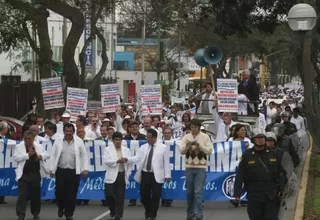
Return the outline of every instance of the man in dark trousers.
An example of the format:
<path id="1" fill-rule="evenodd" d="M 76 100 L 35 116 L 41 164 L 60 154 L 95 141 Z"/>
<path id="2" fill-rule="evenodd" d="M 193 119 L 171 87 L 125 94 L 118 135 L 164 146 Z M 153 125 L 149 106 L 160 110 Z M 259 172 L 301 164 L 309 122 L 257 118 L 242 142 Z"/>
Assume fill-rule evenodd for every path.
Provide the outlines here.
<path id="1" fill-rule="evenodd" d="M 75 129 L 74 125 L 70 123 L 63 124 L 64 138 L 55 140 L 52 148 L 51 157 L 50 178 L 56 177 L 56 182 L 55 193 L 57 202 L 58 210 L 58 217 L 61 218 L 64 214 L 67 220 L 73 220 L 73 216 L 75 209 L 77 197 L 77 194 L 80 182 L 80 174 L 84 178 L 88 177 L 89 166 L 89 162 L 87 152 L 83 140 L 73 134 L 75 134 Z"/>
<path id="2" fill-rule="evenodd" d="M 247 193 L 248 204 L 247 209 L 248 215 L 250 220 L 277 220 L 280 208 L 280 203 L 287 180 L 285 171 L 282 165 L 282 155 L 266 146 L 266 136 L 263 134 L 256 134 L 253 139 L 254 147 L 245 151 L 241 157 L 235 180 L 234 189 L 234 197 L 240 202 L 243 183 Z"/>
<path id="3" fill-rule="evenodd" d="M 141 201 L 145 209 L 145 219 L 155 220 L 157 216 L 157 212 L 159 207 L 162 191 L 162 186 L 164 182 L 170 182 L 171 178 L 171 174 L 169 150 L 168 151 L 167 146 L 157 141 L 158 132 L 153 129 L 147 129 L 147 143 L 141 146 L 137 151 L 137 155 L 140 161 L 137 166 L 137 171 L 134 178 L 140 185 L 140 189 Z"/>
<path id="4" fill-rule="evenodd" d="M 27 205 L 29 196 L 30 200 L 30 204 L 31 212 L 35 219 L 39 219 L 39 215 L 41 208 L 41 178 L 45 177 L 49 173 L 45 164 L 45 160 L 49 158 L 49 154 L 45 150 L 42 145 L 34 143 L 34 136 L 33 132 L 28 130 L 24 134 L 23 138 L 24 142 L 22 142 L 16 146 L 15 151 L 13 157 L 17 163 L 16 174 L 16 181 L 18 182 L 18 186 L 19 196 L 17 200 L 16 207 L 17 216 L 19 217 L 18 220 L 24 220 L 25 218 Z"/>
<path id="5" fill-rule="evenodd" d="M 9 127 L 7 123 L 3 121 L 1 121 L 0 124 L 0 139 L 4 139 L 7 138 L 6 135 L 8 133 L 8 129 Z M 7 202 L 5 202 L 5 198 L 4 196 L 0 196 L 0 204 L 7 204 Z"/>
<path id="6" fill-rule="evenodd" d="M 139 161 L 138 156 L 132 157 L 131 156 L 130 150 L 126 145 L 122 145 L 123 135 L 119 132 L 115 132 L 112 137 L 113 141 L 113 145 L 105 148 L 104 155 L 104 159 L 106 167 L 105 183 L 106 199 L 107 205 L 110 211 L 110 217 L 115 217 L 115 220 L 119 220 L 123 217 L 124 205 L 126 186 L 128 183 L 129 176 L 130 176 L 133 169 L 133 165 Z"/>
<path id="7" fill-rule="evenodd" d="M 140 133 L 139 130 L 139 123 L 136 121 L 132 121 L 129 126 L 129 131 L 130 133 L 123 138 L 126 140 L 146 140 L 146 135 Z M 136 206 L 136 201 L 135 199 L 131 199 L 130 201 L 129 199 L 129 206 Z"/>

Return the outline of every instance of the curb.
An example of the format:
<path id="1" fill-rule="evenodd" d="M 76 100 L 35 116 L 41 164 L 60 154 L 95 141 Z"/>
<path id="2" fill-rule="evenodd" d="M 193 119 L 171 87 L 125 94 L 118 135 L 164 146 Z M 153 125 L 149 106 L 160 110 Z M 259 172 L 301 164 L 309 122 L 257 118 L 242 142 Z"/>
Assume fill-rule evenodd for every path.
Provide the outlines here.
<path id="1" fill-rule="evenodd" d="M 312 153 L 313 143 L 313 139 L 311 135 L 309 133 L 309 141 L 310 139 L 309 149 L 307 152 L 305 161 L 303 169 L 302 174 L 299 193 L 297 199 L 296 208 L 294 216 L 294 220 L 303 220 L 304 214 L 305 199 L 306 195 L 308 181 L 310 162 L 310 158 Z"/>

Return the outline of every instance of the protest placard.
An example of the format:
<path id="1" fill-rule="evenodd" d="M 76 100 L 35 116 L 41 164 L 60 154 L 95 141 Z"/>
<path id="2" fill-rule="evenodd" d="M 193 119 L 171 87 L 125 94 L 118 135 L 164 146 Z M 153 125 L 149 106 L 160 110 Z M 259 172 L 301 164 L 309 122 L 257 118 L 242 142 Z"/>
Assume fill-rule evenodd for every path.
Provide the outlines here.
<path id="1" fill-rule="evenodd" d="M 62 87 L 61 80 L 59 77 L 54 77 L 56 78 L 42 79 L 41 80 L 42 94 L 43 98 L 43 102 L 45 110 L 52 109 L 61 108 L 65 107 L 65 106 Z"/>
<path id="2" fill-rule="evenodd" d="M 106 85 L 101 85 L 101 98 L 102 112 L 107 113 L 111 113 L 115 112 L 118 105 L 120 105 L 120 89 L 119 84 L 104 84 Z"/>
<path id="3" fill-rule="evenodd" d="M 71 114 L 71 121 L 75 121 L 78 116 L 81 115 L 86 116 L 87 107 L 88 99 L 88 90 L 86 89 L 74 88 L 68 87 L 67 90 L 67 100 L 66 111 L 69 111 Z"/>
<path id="4" fill-rule="evenodd" d="M 220 112 L 224 112 L 237 113 L 238 111 L 238 83 L 236 79 L 217 79 L 217 83 L 218 103 L 218 111 Z"/>

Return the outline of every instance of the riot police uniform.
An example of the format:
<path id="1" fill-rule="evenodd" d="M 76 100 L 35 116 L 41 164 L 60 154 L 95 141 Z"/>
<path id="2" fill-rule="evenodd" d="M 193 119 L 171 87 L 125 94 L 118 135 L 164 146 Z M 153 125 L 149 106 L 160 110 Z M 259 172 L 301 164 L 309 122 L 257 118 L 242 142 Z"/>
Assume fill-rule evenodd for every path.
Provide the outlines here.
<path id="1" fill-rule="evenodd" d="M 282 112 L 281 118 L 282 116 L 283 123 L 285 126 L 285 128 L 284 135 L 289 136 L 297 132 L 297 128 L 295 124 L 290 122 L 292 115 L 292 113 L 287 111 L 283 113 Z"/>
<path id="2" fill-rule="evenodd" d="M 238 201 L 241 195 L 243 182 L 247 194 L 248 204 L 247 209 L 248 215 L 250 220 L 277 220 L 280 206 L 280 199 L 286 183 L 287 177 L 286 179 L 285 171 L 282 166 L 281 161 L 282 159 L 280 154 L 270 148 L 266 147 L 265 143 L 261 145 L 257 145 L 254 141 L 254 147 L 245 151 L 243 154 L 236 174 L 234 191 L 234 195 Z M 254 139 L 261 138 L 265 138 L 264 134 L 255 135 Z"/>
<path id="3" fill-rule="evenodd" d="M 270 132 L 274 124 L 279 123 L 281 123 L 281 116 L 279 114 L 275 114 L 277 115 L 272 116 L 272 123 L 267 125 L 265 129 L 266 132 Z"/>
<path id="4" fill-rule="evenodd" d="M 298 154 L 296 150 L 290 137 L 286 136 L 285 133 L 286 128 L 285 125 L 285 124 L 282 124 L 278 123 L 274 125 L 272 129 L 272 132 L 277 136 L 276 147 L 281 149 L 284 151 L 288 152 L 290 155 L 291 156 L 294 167 L 295 167 L 299 166 L 300 162 L 300 159 Z"/>

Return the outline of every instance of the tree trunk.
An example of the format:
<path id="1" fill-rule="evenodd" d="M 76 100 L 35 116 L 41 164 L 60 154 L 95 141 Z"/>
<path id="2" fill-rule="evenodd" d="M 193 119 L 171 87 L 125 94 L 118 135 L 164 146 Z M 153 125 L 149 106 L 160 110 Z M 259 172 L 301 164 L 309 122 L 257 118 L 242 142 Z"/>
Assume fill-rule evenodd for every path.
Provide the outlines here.
<path id="1" fill-rule="evenodd" d="M 101 58 L 103 63 L 102 64 L 101 68 L 97 74 L 95 76 L 92 83 L 93 95 L 93 99 L 96 100 L 100 100 L 100 90 L 101 78 L 105 72 L 107 68 L 107 66 L 109 62 L 107 54 L 107 45 L 105 39 L 103 35 L 98 29 L 95 25 L 95 33 L 102 44 L 102 49 Z"/>
<path id="2" fill-rule="evenodd" d="M 84 27 L 84 17 L 80 9 L 71 6 L 61 0 L 35 0 L 35 3 L 43 5 L 47 8 L 60 15 L 68 19 L 72 22 L 72 26 L 64 45 L 62 59 L 63 57 L 64 69 L 64 74 L 66 77 L 66 81 L 67 87 L 79 87 L 79 70 L 77 66 L 74 58 L 76 49 L 80 38 L 83 33 Z"/>
<path id="3" fill-rule="evenodd" d="M 44 8 L 40 8 L 42 9 L 38 9 L 39 13 L 37 16 L 39 18 L 36 21 L 38 33 L 40 49 L 39 52 L 38 60 L 40 76 L 41 79 L 49 78 L 51 77 L 52 63 L 52 53 L 49 34 L 48 31 L 48 21 L 47 23 L 48 11 Z"/>

